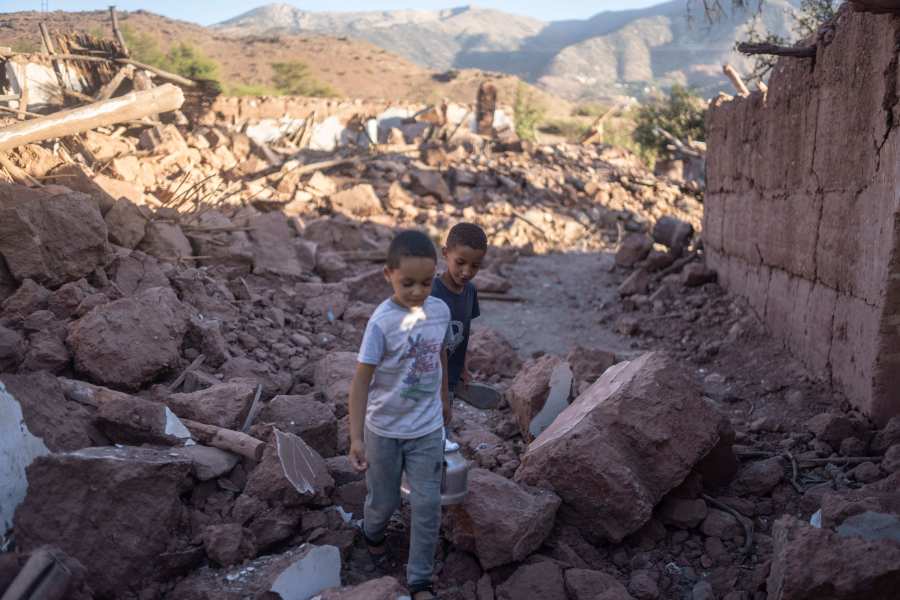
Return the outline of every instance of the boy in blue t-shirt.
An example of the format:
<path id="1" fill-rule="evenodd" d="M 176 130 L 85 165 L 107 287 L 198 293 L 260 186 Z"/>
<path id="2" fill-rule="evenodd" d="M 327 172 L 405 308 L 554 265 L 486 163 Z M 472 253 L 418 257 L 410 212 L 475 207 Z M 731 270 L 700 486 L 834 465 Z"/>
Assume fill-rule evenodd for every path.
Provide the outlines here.
<path id="1" fill-rule="evenodd" d="M 393 288 L 393 295 L 378 306 L 368 322 L 359 353 L 357 369 L 351 386 L 349 405 L 351 444 L 348 460 L 355 469 L 365 471 L 368 491 L 364 508 L 363 535 L 376 568 L 388 564 L 385 530 L 391 516 L 400 504 L 401 477 L 405 470 L 410 488 L 411 532 L 407 581 L 413 600 L 433 599 L 432 576 L 435 550 L 438 542 L 441 514 L 441 485 L 444 451 L 444 427 L 452 419 L 447 384 L 447 345 L 449 337 L 450 312 L 444 302 L 430 296 L 436 268 L 437 255 L 434 245 L 426 235 L 417 231 L 403 231 L 395 237 L 389 248 L 385 276 Z"/>
<path id="2" fill-rule="evenodd" d="M 442 253 L 448 268 L 434 280 L 431 294 L 445 302 L 450 309 L 451 319 L 450 339 L 448 345 L 448 383 L 451 394 L 455 392 L 461 382 L 463 390 L 468 386 L 471 377 L 467 364 L 467 348 L 471 331 L 471 320 L 480 316 L 477 290 L 471 280 L 476 276 L 484 260 L 488 246 L 487 236 L 479 226 L 471 223 L 459 223 L 450 230 Z"/>

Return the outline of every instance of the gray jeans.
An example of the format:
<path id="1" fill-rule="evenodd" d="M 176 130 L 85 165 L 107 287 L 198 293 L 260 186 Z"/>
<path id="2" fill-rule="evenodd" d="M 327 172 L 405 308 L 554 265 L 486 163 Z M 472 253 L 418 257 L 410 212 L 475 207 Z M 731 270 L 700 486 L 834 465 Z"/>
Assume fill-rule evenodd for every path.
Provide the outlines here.
<path id="1" fill-rule="evenodd" d="M 410 586 L 430 583 L 433 571 L 434 557 L 439 535 L 441 515 L 441 486 L 443 462 L 443 433 L 441 429 L 419 438 L 406 440 L 382 437 L 365 428 L 366 457 L 368 464 L 366 479 L 368 490 L 364 510 L 364 533 L 368 539 L 377 542 L 383 539 L 388 521 L 400 504 L 401 475 L 405 470 L 410 490 L 409 501 L 412 509 L 409 557 L 407 568 L 407 582 Z"/>

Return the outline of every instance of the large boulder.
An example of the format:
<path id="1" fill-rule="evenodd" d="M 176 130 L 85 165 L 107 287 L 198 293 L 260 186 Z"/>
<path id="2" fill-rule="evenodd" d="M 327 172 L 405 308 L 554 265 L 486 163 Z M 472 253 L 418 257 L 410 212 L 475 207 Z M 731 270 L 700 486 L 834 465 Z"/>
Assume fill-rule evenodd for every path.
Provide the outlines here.
<path id="1" fill-rule="evenodd" d="M 606 371 L 598 381 L 582 394 L 528 447 L 516 476 L 517 481 L 551 488 L 564 500 L 561 515 L 590 534 L 616 542 L 637 531 L 650 520 L 654 506 L 670 491 L 682 483 L 691 471 L 720 441 L 719 421 L 723 418 L 703 400 L 698 384 L 669 357 L 661 353 L 648 353 L 632 361 L 617 364 Z"/>
<path id="2" fill-rule="evenodd" d="M 767 582 L 768 600 L 866 600 L 894 598 L 900 583 L 900 542 L 889 540 L 869 540 L 856 536 L 844 537 L 828 529 L 815 528 L 787 514 L 775 522 L 773 529 L 774 550 L 771 569 Z"/>
<path id="3" fill-rule="evenodd" d="M 130 389 L 136 389 L 177 364 L 183 339 L 188 327 L 188 313 L 171 288 L 158 287 L 145 290 L 131 297 L 124 298 L 95 308 L 83 317 L 70 325 L 68 343 L 73 352 L 76 370 L 105 385 Z"/>
<path id="4" fill-rule="evenodd" d="M 143 240 L 147 226 L 148 218 L 137 205 L 126 198 L 119 198 L 113 206 L 104 217 L 108 230 L 109 240 L 118 245 L 132 250 Z"/>
<path id="5" fill-rule="evenodd" d="M 256 386 L 247 381 L 218 384 L 192 393 L 171 394 L 164 402 L 179 417 L 229 429 L 241 429 L 249 411 L 255 395 Z"/>
<path id="6" fill-rule="evenodd" d="M 75 452 L 39 457 L 27 470 L 29 485 L 26 499 L 16 512 L 14 531 L 19 549 L 30 551 L 46 544 L 54 545 L 83 564 L 87 569 L 91 584 L 99 597 L 125 597 L 138 592 L 154 581 L 170 580 L 178 570 L 188 568 L 203 556 L 189 550 L 190 529 L 187 510 L 180 500 L 182 494 L 189 489 L 191 464 L 187 459 L 170 455 L 167 451 L 129 447 L 85 448 Z"/>
<path id="7" fill-rule="evenodd" d="M 143 252 L 164 261 L 172 262 L 192 256 L 192 248 L 190 242 L 178 224 L 161 221 L 155 221 L 147 224 L 144 235 L 137 248 Z"/>
<path id="8" fill-rule="evenodd" d="M 455 546 L 476 555 L 484 570 L 522 560 L 539 548 L 552 530 L 556 513 L 561 501 L 553 492 L 528 488 L 485 469 L 471 469 L 468 478 L 469 491 L 463 503 L 449 507 L 446 512 L 446 521 L 448 537 Z"/>
<path id="9" fill-rule="evenodd" d="M 88 196 L 77 192 L 57 193 L 11 185 L 0 184 L 0 252 L 11 274 L 19 281 L 29 278 L 48 287 L 55 287 L 90 274 L 99 266 L 105 265 L 109 258 L 109 247 L 107 239 L 107 227 L 95 201 Z"/>
<path id="10" fill-rule="evenodd" d="M 140 251 L 135 250 L 127 254 L 120 254 L 113 260 L 107 269 L 108 277 L 125 296 L 130 296 L 153 287 L 169 287 L 169 280 L 166 276 L 157 259 Z"/>
<path id="11" fill-rule="evenodd" d="M 523 565 L 513 573 L 511 577 L 497 587 L 497 600 L 519 600 L 524 598 L 547 600 L 567 600 L 566 586 L 561 567 L 556 562 L 544 560 L 533 564 Z"/>

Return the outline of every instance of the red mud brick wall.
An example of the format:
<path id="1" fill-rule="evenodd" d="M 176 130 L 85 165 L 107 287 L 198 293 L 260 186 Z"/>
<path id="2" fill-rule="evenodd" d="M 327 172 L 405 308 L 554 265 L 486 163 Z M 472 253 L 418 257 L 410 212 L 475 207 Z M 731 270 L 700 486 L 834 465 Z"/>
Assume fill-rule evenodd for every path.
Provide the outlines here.
<path id="1" fill-rule="evenodd" d="M 820 45 L 815 59 L 781 59 L 771 77 L 767 98 L 757 91 L 747 98 L 714 100 L 707 121 L 709 148 L 703 237 L 709 263 L 727 289 L 746 298 L 771 331 L 817 375 L 832 380 L 857 405 L 881 423 L 900 412 L 900 131 L 900 106 L 898 102 L 898 52 L 900 48 L 900 17 L 840 12 L 831 44 Z"/>

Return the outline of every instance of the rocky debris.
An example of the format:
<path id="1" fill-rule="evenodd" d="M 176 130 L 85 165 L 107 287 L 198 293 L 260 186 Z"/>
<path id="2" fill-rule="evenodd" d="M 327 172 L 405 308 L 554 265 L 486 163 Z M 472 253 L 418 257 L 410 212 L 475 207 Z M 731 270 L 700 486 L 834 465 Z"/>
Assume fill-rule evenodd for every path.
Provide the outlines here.
<path id="1" fill-rule="evenodd" d="M 650 282 L 650 276 L 648 272 L 643 269 L 636 269 L 626 278 L 618 288 L 618 292 L 621 297 L 626 297 L 641 294 L 646 294 L 649 288 Z"/>
<path id="2" fill-rule="evenodd" d="M 67 341 L 73 352 L 76 370 L 103 384 L 128 389 L 135 389 L 153 380 L 156 376 L 178 364 L 182 341 L 189 325 L 187 312 L 171 288 L 149 288 L 133 296 L 96 307 L 83 317 L 71 324 Z"/>
<path id="3" fill-rule="evenodd" d="M 854 536 L 844 537 L 827 529 L 818 529 L 787 515 L 775 522 L 772 533 L 774 545 L 771 571 L 767 581 L 768 597 L 783 600 L 809 600 L 827 598 L 838 600 L 858 600 L 893 597 L 900 582 L 900 543 L 890 540 L 869 540 Z"/>
<path id="4" fill-rule="evenodd" d="M 818 439 L 830 445 L 834 448 L 838 448 L 843 440 L 849 438 L 867 438 L 869 433 L 868 428 L 864 423 L 839 413 L 827 412 L 816 415 L 805 424 L 808 430 Z"/>
<path id="5" fill-rule="evenodd" d="M 272 424 L 280 430 L 298 435 L 324 458 L 334 457 L 337 452 L 337 421 L 333 405 L 317 401 L 313 395 L 300 396 L 286 395 L 273 398 L 263 409 L 258 418 L 259 422 Z"/>
<path id="6" fill-rule="evenodd" d="M 476 555 L 483 569 L 491 569 L 498 566 L 522 560 L 541 546 L 553 527 L 555 515 L 561 501 L 554 493 L 524 487 L 489 471 L 477 468 L 470 471 L 468 481 L 469 491 L 463 503 L 446 509 L 446 526 L 449 538 L 456 547 Z"/>
<path id="7" fill-rule="evenodd" d="M 633 600 L 627 589 L 617 579 L 603 572 L 585 569 L 574 568 L 565 571 L 565 579 L 566 589 L 571 600 Z"/>
<path id="8" fill-rule="evenodd" d="M 645 569 L 638 569 L 632 572 L 627 588 L 634 597 L 638 600 L 655 600 L 660 597 L 660 593 L 658 584 L 658 580 L 654 573 Z"/>
<path id="9" fill-rule="evenodd" d="M 741 468 L 731 488 L 739 495 L 766 496 L 784 479 L 784 461 L 779 457 L 774 457 L 761 461 L 753 462 Z"/>
<path id="10" fill-rule="evenodd" d="M 181 581 L 168 596 L 176 600 L 239 600 L 243 598 L 279 598 L 283 600 L 310 600 L 325 591 L 340 586 L 341 557 L 338 548 L 333 546 L 306 544 L 277 555 L 262 557 L 242 565 L 225 569 L 204 568 Z"/>
<path id="11" fill-rule="evenodd" d="M 24 360 L 24 356 L 27 348 L 25 339 L 21 334 L 14 330 L 0 326 L 0 371 L 15 371 L 19 364 Z"/>
<path id="12" fill-rule="evenodd" d="M 229 382 L 215 385 L 195 392 L 172 394 L 165 398 L 165 403 L 179 417 L 228 429 L 240 430 L 247 416 L 256 393 L 256 386 L 249 382 Z"/>
<path id="13" fill-rule="evenodd" d="M 334 487 L 334 481 L 328 472 L 324 459 L 297 437 L 289 434 L 279 432 L 280 438 L 277 443 L 268 445 L 261 461 L 252 471 L 243 490 L 244 495 L 273 504 L 285 506 L 301 506 L 308 503 L 321 504 L 328 504 L 328 499 Z"/>
<path id="14" fill-rule="evenodd" d="M 97 267 L 105 265 L 110 257 L 106 225 L 96 204 L 86 195 L 59 188 L 53 191 L 2 184 L 0 188 L 0 252 L 11 274 L 18 280 L 32 279 L 36 282 L 51 287 L 56 287 L 89 274 Z"/>
<path id="15" fill-rule="evenodd" d="M 473 327 L 468 347 L 468 363 L 470 370 L 488 375 L 497 375 L 505 377 L 514 377 L 521 368 L 521 359 L 508 341 L 497 331 L 488 327 Z"/>
<path id="16" fill-rule="evenodd" d="M 654 507 L 671 490 L 681 484 L 690 472 L 720 441 L 719 422 L 722 418 L 703 400 L 698 386 L 672 359 L 661 353 L 648 353 L 635 360 L 615 365 L 577 399 L 527 448 L 515 480 L 535 485 L 549 485 L 563 500 L 562 518 L 577 524 L 592 535 L 617 542 L 640 529 L 650 519 Z"/>
<path id="17" fill-rule="evenodd" d="M 436 200 L 440 202 L 448 203 L 452 202 L 453 197 L 448 186 L 440 172 L 434 170 L 414 169 L 411 173 L 411 190 L 415 193 L 424 196 L 431 196 Z"/>
<path id="18" fill-rule="evenodd" d="M 654 241 L 665 246 L 676 256 L 680 256 L 688 247 L 694 234 L 694 229 L 692 225 L 679 219 L 667 215 L 660 218 L 653 227 L 652 233 L 652 237 Z"/>
<path id="19" fill-rule="evenodd" d="M 314 379 L 317 388 L 324 396 L 326 400 L 334 406 L 336 415 L 340 418 L 347 414 L 350 388 L 351 383 L 356 370 L 357 362 L 357 354 L 353 352 L 334 352 L 321 359 L 316 366 Z"/>
<path id="20" fill-rule="evenodd" d="M 26 552 L 51 543 L 82 563 L 87 570 L 92 587 L 100 596 L 119 597 L 128 593 L 138 593 L 154 581 L 163 581 L 196 565 L 202 557 L 189 549 L 187 513 L 180 497 L 190 486 L 190 461 L 164 451 L 142 448 L 122 447 L 118 448 L 91 448 L 37 458 L 28 469 L 28 494 L 15 515 L 15 533 L 18 546 Z M 84 518 L 84 515 L 97 515 L 101 518 Z"/>
<path id="21" fill-rule="evenodd" d="M 293 241 L 294 235 L 283 215 L 277 212 L 272 212 L 256 216 L 250 223 L 250 230 L 249 235 L 253 245 L 253 272 L 259 274 L 271 274 L 289 277 L 299 277 L 305 272 L 294 248 Z"/>
<path id="22" fill-rule="evenodd" d="M 631 268 L 646 258 L 653 248 L 653 241 L 644 234 L 635 233 L 631 233 L 624 238 L 615 255 L 615 264 L 621 267 Z"/>
<path id="23" fill-rule="evenodd" d="M 317 597 L 321 600 L 405 600 L 410 597 L 407 592 L 394 577 L 386 576 L 377 579 L 373 579 L 357 585 L 338 589 L 326 590 Z"/>
<path id="24" fill-rule="evenodd" d="M 496 600 L 516 600 L 526 598 L 539 598 L 549 600 L 567 600 L 566 586 L 562 570 L 554 561 L 542 561 L 532 564 L 526 564 L 518 569 L 503 583 L 496 588 Z"/>
<path id="25" fill-rule="evenodd" d="M 684 267 L 681 275 L 681 279 L 684 286 L 689 287 L 698 287 L 706 284 L 715 282 L 717 279 L 717 273 L 713 270 L 708 268 L 705 264 L 699 263 L 692 263 Z"/>
<path id="26" fill-rule="evenodd" d="M 900 443 L 900 415 L 888 421 L 884 428 L 876 433 L 871 443 L 871 451 L 878 453 L 882 453 L 887 452 L 889 448 Z"/>
<path id="27" fill-rule="evenodd" d="M 564 370 L 569 368 L 558 356 L 546 355 L 539 358 L 526 362 L 507 390 L 506 397 L 515 415 L 523 436 L 527 440 L 533 439 L 534 435 L 530 430 L 532 421 L 544 409 L 551 391 L 551 382 L 558 367 L 564 364 Z M 555 406 L 556 415 L 567 406 L 571 390 L 571 380 L 569 389 L 562 391 L 561 398 L 553 400 L 561 400 L 561 405 Z"/>
<path id="28" fill-rule="evenodd" d="M 662 503 L 659 508 L 659 516 L 664 524 L 683 529 L 690 529 L 696 527 L 707 518 L 708 510 L 706 502 L 701 499 L 686 499 L 669 496 Z"/>
<path id="29" fill-rule="evenodd" d="M 616 354 L 612 351 L 599 348 L 588 348 L 577 346 L 570 351 L 564 360 L 571 366 L 576 382 L 592 384 L 610 367 L 618 361 Z M 576 392 L 581 389 L 576 385 Z"/>

